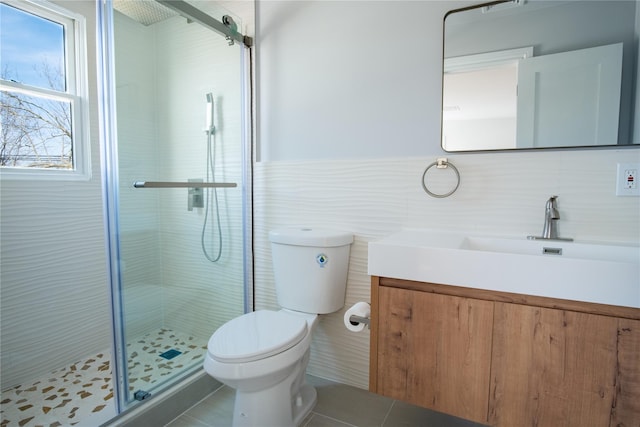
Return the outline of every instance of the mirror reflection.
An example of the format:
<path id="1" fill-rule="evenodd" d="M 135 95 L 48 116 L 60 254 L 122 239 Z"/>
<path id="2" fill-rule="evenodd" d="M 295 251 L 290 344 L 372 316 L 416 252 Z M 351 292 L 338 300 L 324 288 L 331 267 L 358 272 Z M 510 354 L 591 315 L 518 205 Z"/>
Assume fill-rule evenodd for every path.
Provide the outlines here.
<path id="1" fill-rule="evenodd" d="M 608 146 L 617 147 L 640 144 L 640 130 L 634 130 L 634 118 L 640 111 L 636 106 L 638 35 L 640 31 L 640 11 L 636 0 L 568 0 L 513 0 L 482 5 L 448 12 L 444 22 L 444 43 L 442 147 L 447 151 L 461 151 Z"/>

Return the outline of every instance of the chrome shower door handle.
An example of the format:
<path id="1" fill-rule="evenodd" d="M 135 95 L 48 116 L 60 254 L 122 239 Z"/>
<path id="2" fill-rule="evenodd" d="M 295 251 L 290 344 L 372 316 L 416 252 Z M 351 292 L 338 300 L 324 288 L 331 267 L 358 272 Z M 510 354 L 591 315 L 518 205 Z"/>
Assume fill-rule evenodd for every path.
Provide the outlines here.
<path id="1" fill-rule="evenodd" d="M 173 182 L 151 181 L 137 181 L 133 183 L 133 188 L 232 188 L 237 187 L 237 183 L 213 182 Z"/>

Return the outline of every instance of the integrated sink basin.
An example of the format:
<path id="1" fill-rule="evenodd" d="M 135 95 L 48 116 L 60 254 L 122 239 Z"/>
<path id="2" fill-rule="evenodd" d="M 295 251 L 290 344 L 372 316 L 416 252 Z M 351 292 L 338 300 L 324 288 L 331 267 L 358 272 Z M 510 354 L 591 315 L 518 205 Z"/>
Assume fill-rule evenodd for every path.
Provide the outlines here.
<path id="1" fill-rule="evenodd" d="M 566 258 L 605 261 L 636 263 L 640 260 L 639 247 L 616 245 L 595 244 L 549 240 L 531 240 L 507 238 L 497 238 L 465 237 L 460 249 L 527 255 L 558 255 Z"/>
<path id="2" fill-rule="evenodd" d="M 531 295 L 621 306 L 640 308 L 640 250 L 639 246 L 552 240 L 528 240 L 524 238 L 509 238 L 476 236 L 463 233 L 422 230 L 405 230 L 369 244 L 368 271 L 370 275 Z"/>

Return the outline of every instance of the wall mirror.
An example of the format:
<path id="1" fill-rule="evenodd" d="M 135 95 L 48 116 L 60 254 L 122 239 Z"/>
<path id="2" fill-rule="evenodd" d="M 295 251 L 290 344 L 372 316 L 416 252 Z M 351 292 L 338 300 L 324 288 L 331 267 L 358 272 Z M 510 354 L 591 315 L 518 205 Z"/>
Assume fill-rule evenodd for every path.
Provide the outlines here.
<path id="1" fill-rule="evenodd" d="M 448 152 L 464 151 L 582 147 L 628 147 L 640 143 L 640 115 L 637 94 L 640 18 L 640 7 L 637 0 L 510 0 L 490 3 L 451 11 L 444 18 L 444 45 L 442 147 Z"/>

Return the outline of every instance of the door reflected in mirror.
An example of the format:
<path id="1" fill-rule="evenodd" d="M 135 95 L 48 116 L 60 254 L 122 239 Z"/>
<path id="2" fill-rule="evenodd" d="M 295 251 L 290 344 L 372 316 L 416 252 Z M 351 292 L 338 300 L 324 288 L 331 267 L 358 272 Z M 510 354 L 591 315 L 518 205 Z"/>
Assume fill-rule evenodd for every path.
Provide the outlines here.
<path id="1" fill-rule="evenodd" d="M 622 147 L 640 143 L 640 136 L 634 129 L 634 115 L 640 114 L 640 108 L 636 108 L 636 91 L 638 46 L 636 41 L 639 33 L 640 12 L 634 0 L 577 1 L 515 0 L 451 11 L 445 18 L 445 39 L 443 80 L 442 147 L 449 152 L 462 151 L 581 147 Z"/>

